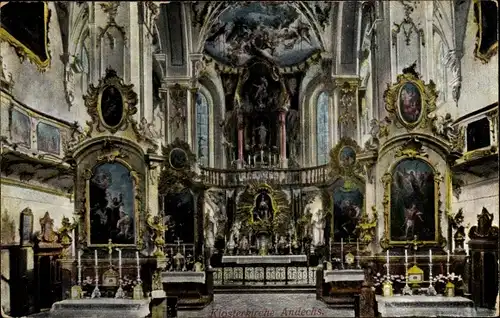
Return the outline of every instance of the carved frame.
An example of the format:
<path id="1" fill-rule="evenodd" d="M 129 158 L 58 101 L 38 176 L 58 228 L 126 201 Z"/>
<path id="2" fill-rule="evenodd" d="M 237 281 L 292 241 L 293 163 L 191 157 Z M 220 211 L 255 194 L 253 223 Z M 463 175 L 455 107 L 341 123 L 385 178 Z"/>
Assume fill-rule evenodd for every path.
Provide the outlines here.
<path id="1" fill-rule="evenodd" d="M 74 163 L 78 166 L 77 171 L 75 187 L 75 209 L 76 213 L 79 217 L 78 226 L 78 241 L 80 246 L 84 247 L 103 246 L 107 246 L 107 244 L 92 244 L 90 236 L 90 182 L 94 169 L 100 165 L 106 163 L 120 163 L 129 171 L 134 183 L 134 220 L 135 244 L 116 244 L 114 245 L 141 250 L 143 246 L 143 218 L 145 206 L 145 201 L 143 201 L 143 194 L 146 191 L 144 154 L 141 148 L 134 144 L 126 142 L 122 139 L 107 136 L 106 138 L 100 137 L 95 140 L 82 151 L 78 152 Z"/>
<path id="2" fill-rule="evenodd" d="M 441 219 L 442 211 L 440 208 L 441 201 L 440 200 L 440 184 L 444 181 L 442 175 L 428 159 L 428 154 L 422 149 L 422 145 L 417 141 L 412 139 L 407 142 L 402 148 L 398 150 L 395 156 L 395 160 L 389 167 L 387 172 L 382 176 L 381 181 L 383 184 L 384 190 L 384 194 L 382 202 L 384 209 L 384 232 L 383 237 L 380 241 L 380 246 L 385 250 L 397 246 L 404 246 L 408 245 L 409 241 L 395 241 L 391 240 L 390 226 L 391 212 L 391 194 L 393 177 L 393 173 L 398 164 L 407 159 L 417 159 L 423 161 L 431 167 L 434 175 L 434 206 L 435 228 L 435 240 L 429 241 L 417 241 L 418 245 L 427 246 L 439 246 L 444 247 L 446 244 L 446 239 L 443 237 L 441 229 Z"/>
<path id="3" fill-rule="evenodd" d="M 87 134 L 91 134 L 93 129 L 95 128 L 97 132 L 103 133 L 106 129 L 113 134 L 120 130 L 122 131 L 127 129 L 129 125 L 133 125 L 134 123 L 133 115 L 137 113 L 137 107 L 138 99 L 137 95 L 133 90 L 134 84 L 126 85 L 113 69 L 107 68 L 105 77 L 99 80 L 99 84 L 96 86 L 90 85 L 87 92 L 87 95 L 83 96 L 87 112 L 90 116 L 92 120 L 86 122 L 90 130 Z M 118 125 L 112 127 L 106 124 L 102 116 L 102 111 L 101 107 L 102 97 L 104 90 L 111 86 L 117 89 L 122 98 L 123 109 L 121 119 Z"/>
<path id="4" fill-rule="evenodd" d="M 474 12 L 474 22 L 478 28 L 476 36 L 475 47 L 474 52 L 474 56 L 478 59 L 484 64 L 487 64 L 490 60 L 498 51 L 498 39 L 493 45 L 489 47 L 486 53 L 482 54 L 480 50 L 482 39 L 482 21 L 477 18 L 482 19 L 481 12 L 481 8 L 480 2 L 484 0 L 473 0 Z M 498 10 L 498 0 L 489 0 L 496 3 Z M 477 17 L 476 14 L 476 9 L 477 11 Z"/>
<path id="5" fill-rule="evenodd" d="M 385 108 L 390 113 L 390 117 L 397 118 L 399 123 L 401 123 L 404 128 L 411 130 L 418 127 L 423 128 L 428 127 L 431 123 L 428 115 L 436 109 L 436 101 L 438 94 L 435 85 L 431 80 L 427 85 L 420 79 L 420 75 L 414 70 L 415 64 L 409 68 L 403 70 L 403 74 L 397 75 L 397 83 L 388 86 L 384 93 Z M 406 83 L 411 83 L 417 87 L 419 91 L 421 99 L 421 112 L 417 121 L 413 123 L 406 122 L 401 116 L 399 106 L 401 90 Z"/>
<path id="6" fill-rule="evenodd" d="M 47 70 L 51 63 L 51 58 L 49 46 L 49 35 L 48 37 L 50 19 L 51 17 L 51 10 L 49 10 L 48 3 L 43 1 L 44 7 L 44 42 L 47 56 L 47 60 L 43 61 L 37 55 L 18 40 L 9 33 L 3 28 L 0 28 L 0 39 L 5 41 L 9 44 L 15 49 L 16 53 L 22 62 L 26 57 L 31 62 L 36 65 L 39 71 L 43 72 Z"/>

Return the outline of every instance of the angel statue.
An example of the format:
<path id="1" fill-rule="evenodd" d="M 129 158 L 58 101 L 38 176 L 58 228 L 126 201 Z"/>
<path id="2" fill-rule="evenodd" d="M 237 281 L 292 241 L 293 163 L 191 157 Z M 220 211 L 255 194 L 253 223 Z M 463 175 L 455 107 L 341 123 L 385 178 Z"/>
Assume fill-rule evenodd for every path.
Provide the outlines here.
<path id="1" fill-rule="evenodd" d="M 324 245 L 324 240 L 325 218 L 325 214 L 323 210 L 324 209 L 319 209 L 314 212 L 311 219 L 313 228 L 312 230 L 313 232 L 313 245 L 316 246 L 320 246 Z"/>
<path id="2" fill-rule="evenodd" d="M 370 130 L 369 134 L 370 136 L 368 140 L 365 144 L 365 149 L 368 150 L 376 150 L 379 146 L 380 143 L 378 138 L 380 130 L 379 122 L 375 119 L 370 120 Z"/>
<path id="3" fill-rule="evenodd" d="M 165 218 L 159 215 L 154 216 L 149 212 L 146 220 L 148 227 L 152 230 L 153 234 L 153 243 L 155 247 L 155 251 L 152 256 L 160 257 L 164 257 L 165 255 L 163 251 L 163 247 L 165 243 L 163 236 L 167 228 Z"/>

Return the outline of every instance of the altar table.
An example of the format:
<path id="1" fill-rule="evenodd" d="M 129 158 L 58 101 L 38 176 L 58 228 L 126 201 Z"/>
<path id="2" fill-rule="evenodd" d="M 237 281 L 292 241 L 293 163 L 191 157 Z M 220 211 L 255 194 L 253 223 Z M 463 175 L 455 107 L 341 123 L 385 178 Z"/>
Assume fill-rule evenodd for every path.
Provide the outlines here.
<path id="1" fill-rule="evenodd" d="M 249 264 L 289 264 L 293 262 L 307 262 L 307 255 L 240 255 L 228 256 L 224 255 L 222 258 L 222 263 L 234 263 L 242 265 Z"/>
<path id="2" fill-rule="evenodd" d="M 397 295 L 390 297 L 384 297 L 377 294 L 376 299 L 378 306 L 378 311 L 382 317 L 472 317 L 476 315 L 476 312 L 473 301 L 463 297 L 428 296 L 424 295 L 406 296 L 401 296 Z"/>
<path id="3" fill-rule="evenodd" d="M 363 269 L 345 269 L 343 270 L 324 270 L 323 274 L 325 283 L 334 282 L 362 282 L 365 280 L 365 275 Z"/>
<path id="4" fill-rule="evenodd" d="M 167 284 L 174 283 L 196 283 L 205 284 L 205 272 L 192 272 L 188 271 L 182 272 L 184 271 L 175 272 L 177 271 L 173 271 L 171 272 L 163 272 L 162 275 L 162 282 Z"/>
<path id="5" fill-rule="evenodd" d="M 89 318 L 99 318 L 103 317 L 110 318 L 144 318 L 150 314 L 149 305 L 149 299 L 141 300 L 125 299 L 103 298 L 95 298 L 93 299 L 68 299 L 54 303 L 50 311 L 50 317 L 73 318 L 80 318 L 84 317 Z"/>

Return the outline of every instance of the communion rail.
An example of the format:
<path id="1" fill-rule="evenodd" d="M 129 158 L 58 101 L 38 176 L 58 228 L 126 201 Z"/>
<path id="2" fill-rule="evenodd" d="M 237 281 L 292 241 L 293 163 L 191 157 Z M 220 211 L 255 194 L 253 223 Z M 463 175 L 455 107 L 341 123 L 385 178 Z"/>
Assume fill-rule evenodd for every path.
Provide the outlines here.
<path id="1" fill-rule="evenodd" d="M 227 188 L 243 186 L 253 181 L 263 181 L 282 184 L 280 185 L 318 185 L 326 182 L 328 178 L 328 174 L 327 165 L 323 165 L 315 167 L 295 169 L 271 168 L 225 169 L 221 169 L 204 167 L 200 167 L 200 181 L 207 185 L 222 188 Z"/>
<path id="2" fill-rule="evenodd" d="M 316 267 L 290 264 L 282 266 L 270 265 L 250 266 L 246 265 L 224 266 L 214 268 L 214 286 L 273 286 L 282 285 L 299 286 L 315 286 L 316 282 Z"/>

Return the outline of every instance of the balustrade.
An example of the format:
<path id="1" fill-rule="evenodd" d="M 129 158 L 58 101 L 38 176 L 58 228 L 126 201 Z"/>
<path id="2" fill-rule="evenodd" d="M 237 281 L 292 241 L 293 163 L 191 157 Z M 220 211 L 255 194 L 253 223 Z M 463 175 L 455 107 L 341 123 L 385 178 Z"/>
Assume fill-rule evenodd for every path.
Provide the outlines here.
<path id="1" fill-rule="evenodd" d="M 217 187 L 234 187 L 243 186 L 252 181 L 262 181 L 274 183 L 278 183 L 282 185 L 315 185 L 325 183 L 328 177 L 327 169 L 327 165 L 309 168 L 297 169 L 270 168 L 262 169 L 257 168 L 237 169 L 220 169 L 204 167 L 200 167 L 200 181 L 207 185 Z"/>

